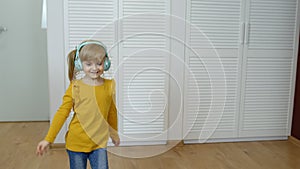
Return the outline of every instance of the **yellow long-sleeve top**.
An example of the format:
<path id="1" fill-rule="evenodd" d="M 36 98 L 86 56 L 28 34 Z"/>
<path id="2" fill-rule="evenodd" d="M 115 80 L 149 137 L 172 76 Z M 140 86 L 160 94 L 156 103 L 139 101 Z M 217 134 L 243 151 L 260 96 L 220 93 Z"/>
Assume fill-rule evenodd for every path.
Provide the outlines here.
<path id="1" fill-rule="evenodd" d="M 114 100 L 115 90 L 115 84 L 114 80 L 105 79 L 103 84 L 99 86 L 91 86 L 86 84 L 80 80 L 73 81 L 69 86 L 63 98 L 63 102 L 54 117 L 51 124 L 47 135 L 45 138 L 46 141 L 53 143 L 58 133 L 69 115 L 73 107 L 74 115 L 69 125 L 68 131 L 65 137 L 66 143 L 66 148 L 69 150 L 79 152 L 89 152 L 99 148 L 106 148 L 109 135 L 114 139 L 118 139 L 117 128 L 117 111 Z"/>

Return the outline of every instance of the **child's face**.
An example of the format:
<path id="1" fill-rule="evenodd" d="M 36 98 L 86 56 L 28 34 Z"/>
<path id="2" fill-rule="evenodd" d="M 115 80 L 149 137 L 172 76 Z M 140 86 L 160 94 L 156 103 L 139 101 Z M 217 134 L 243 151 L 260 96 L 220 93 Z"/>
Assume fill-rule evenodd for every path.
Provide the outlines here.
<path id="1" fill-rule="evenodd" d="M 87 77 L 91 78 L 92 79 L 96 79 L 100 77 L 103 73 L 104 67 L 104 60 L 103 58 L 101 62 L 93 60 L 89 61 L 84 61 L 82 62 L 83 68 L 83 70 Z"/>

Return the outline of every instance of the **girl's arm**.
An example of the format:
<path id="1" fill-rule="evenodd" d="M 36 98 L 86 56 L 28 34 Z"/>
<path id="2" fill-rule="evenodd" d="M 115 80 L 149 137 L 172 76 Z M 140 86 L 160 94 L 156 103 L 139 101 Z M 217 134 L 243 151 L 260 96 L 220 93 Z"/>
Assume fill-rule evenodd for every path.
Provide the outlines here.
<path id="1" fill-rule="evenodd" d="M 120 144 L 120 140 L 118 134 L 118 125 L 117 114 L 117 110 L 114 102 L 112 102 L 111 105 L 108 116 L 109 130 L 110 136 L 114 144 L 117 146 Z"/>
<path id="2" fill-rule="evenodd" d="M 50 126 L 48 133 L 45 138 L 44 140 L 49 141 L 47 142 L 53 143 L 58 133 L 62 127 L 68 117 L 73 106 L 72 89 L 72 83 L 71 83 L 68 88 L 63 98 L 63 102 L 55 114 L 55 115 Z"/>
<path id="3" fill-rule="evenodd" d="M 71 83 L 68 88 L 63 98 L 63 102 L 59 109 L 57 111 L 53 119 L 47 134 L 45 138 L 40 142 L 39 143 L 36 150 L 36 154 L 38 155 L 42 155 L 47 152 L 48 146 L 49 148 L 50 143 L 53 143 L 58 133 L 65 122 L 73 106 L 72 91 L 72 83 Z"/>
<path id="4" fill-rule="evenodd" d="M 110 108 L 108 114 L 108 120 L 110 136 L 112 140 L 112 141 L 117 147 L 120 143 L 120 139 L 118 135 L 118 120 L 117 111 L 115 103 L 115 82 L 113 79 L 111 83 L 112 87 L 112 102 L 110 106 Z"/>

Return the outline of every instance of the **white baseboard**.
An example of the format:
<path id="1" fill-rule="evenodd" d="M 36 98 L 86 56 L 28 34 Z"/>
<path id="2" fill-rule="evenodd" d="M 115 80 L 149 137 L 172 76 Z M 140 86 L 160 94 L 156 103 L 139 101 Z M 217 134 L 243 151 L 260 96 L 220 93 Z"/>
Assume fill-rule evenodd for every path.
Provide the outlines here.
<path id="1" fill-rule="evenodd" d="M 163 145 L 167 144 L 167 141 L 137 141 L 139 142 L 135 141 L 123 141 L 123 143 L 121 139 L 121 143 L 120 146 L 138 146 L 153 145 Z M 108 143 L 108 146 L 114 146 L 112 142 L 110 140 Z"/>
<path id="2" fill-rule="evenodd" d="M 188 144 L 201 143 L 207 143 L 230 142 L 236 142 L 253 141 L 260 141 L 283 140 L 288 140 L 288 136 L 276 136 L 274 137 L 259 137 L 237 138 L 220 139 L 212 139 L 204 140 L 194 139 L 184 140 L 184 144 Z"/>

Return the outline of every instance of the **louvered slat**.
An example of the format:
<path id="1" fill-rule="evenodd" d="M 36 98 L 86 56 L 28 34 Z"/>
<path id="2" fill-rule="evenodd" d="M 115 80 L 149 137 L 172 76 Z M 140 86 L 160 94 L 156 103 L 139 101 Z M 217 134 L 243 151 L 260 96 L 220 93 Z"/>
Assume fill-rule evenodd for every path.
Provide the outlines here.
<path id="1" fill-rule="evenodd" d="M 123 0 L 123 15 L 124 19 L 122 21 L 122 36 L 125 40 L 123 44 L 123 48 L 165 48 L 168 42 L 167 43 L 166 33 L 169 29 L 168 24 L 169 5 L 169 1 L 167 0 L 154 1 L 148 0 L 139 1 L 133 0 Z"/>
<path id="2" fill-rule="evenodd" d="M 209 132 L 212 134 L 215 132 L 219 133 L 210 138 L 233 137 L 233 133 L 236 133 L 237 129 L 236 127 L 237 121 L 236 115 L 238 103 L 237 99 L 238 87 L 238 61 L 237 57 L 228 57 L 226 53 L 220 60 L 214 55 L 210 54 L 210 55 L 203 51 L 199 56 L 189 55 L 189 74 L 188 78 L 185 104 L 186 122 L 186 129 L 190 134 L 187 138 L 199 139 L 200 134 L 203 132 Z M 224 136 L 224 133 L 230 133 L 230 135 Z M 224 68 L 224 73 L 221 67 L 221 64 Z"/>
<path id="3" fill-rule="evenodd" d="M 68 18 L 67 18 L 69 38 L 69 48 L 72 49 L 79 43 L 83 40 L 92 38 L 97 39 L 104 42 L 108 47 L 112 46 L 115 40 L 114 24 L 112 22 L 115 17 L 115 9 L 116 9 L 115 5 L 116 1 L 114 0 L 104 1 L 106 0 L 67 0 L 68 9 L 67 14 Z"/>
<path id="4" fill-rule="evenodd" d="M 273 51 L 268 51 L 268 50 L 257 52 L 251 52 L 249 48 L 249 53 L 247 59 L 247 75 L 245 81 L 245 87 L 244 110 L 241 128 L 242 131 L 254 131 L 256 132 L 265 130 L 283 130 L 287 131 L 288 125 L 288 119 L 290 100 L 290 93 L 292 66 L 292 51 L 281 50 Z"/>
<path id="5" fill-rule="evenodd" d="M 190 33 L 191 47 L 195 49 L 196 48 L 238 48 L 239 33 L 240 27 L 240 20 L 241 4 L 240 0 L 202 0 L 198 1 L 194 0 L 190 0 L 190 20 L 191 26 Z"/>
<path id="6" fill-rule="evenodd" d="M 274 0 L 251 0 L 250 5 L 250 13 L 249 40 L 249 49 L 293 49 L 294 39 L 296 11 L 297 5 L 297 0 L 288 0 L 284 1 Z"/>
<path id="7" fill-rule="evenodd" d="M 225 112 L 210 112 L 210 106 L 215 106 L 219 103 L 216 99 L 214 104 L 212 101 L 212 97 L 215 97 L 221 94 L 218 91 L 217 85 L 224 85 L 224 81 L 218 84 L 216 79 L 212 79 L 216 82 L 214 85 L 215 89 L 213 94 L 212 89 L 211 79 L 202 64 L 198 64 L 196 60 L 192 60 L 190 63 L 191 72 L 193 72 L 195 76 L 194 78 L 197 82 L 199 86 L 193 86 L 193 82 L 190 80 L 188 90 L 187 106 L 189 117 L 188 123 L 192 125 L 197 115 L 200 116 L 204 116 L 204 118 L 199 118 L 195 121 L 196 125 L 192 128 L 192 132 L 198 132 L 202 130 L 205 123 L 210 123 L 205 120 L 207 119 L 209 112 L 211 116 L 214 113 L 220 114 L 219 113 L 223 115 L 222 121 L 229 124 L 229 126 L 223 126 L 222 129 L 232 130 L 235 123 L 233 113 L 234 115 L 236 105 L 235 100 L 236 91 L 235 89 L 237 86 L 236 80 L 228 81 L 227 85 L 232 89 L 234 89 L 233 92 L 227 94 L 227 99 L 226 107 L 224 111 Z M 237 70 L 233 71 L 235 72 L 229 73 L 225 76 L 229 79 L 237 79 L 236 74 Z M 216 75 L 212 78 L 218 78 L 218 72 L 212 72 L 211 70 L 210 75 Z M 199 93 L 195 92 L 195 90 L 190 90 L 194 88 L 199 88 Z M 200 99 L 198 103 L 194 102 L 199 96 L 199 100 Z M 194 109 L 199 105 L 199 111 Z M 198 69 L 200 68 L 203 70 L 198 71 L 194 69 Z M 229 65 L 230 69 L 234 68 Z M 221 91 L 222 93 L 222 86 L 220 86 Z M 223 100 L 220 100 L 221 105 Z M 219 69 L 217 68 L 214 70 L 216 71 Z M 217 125 L 223 125 L 222 123 Z M 225 69 L 226 71 L 226 66 Z"/>
<path id="8" fill-rule="evenodd" d="M 123 85 L 122 89 L 124 97 L 122 103 L 123 127 L 123 133 L 129 136 L 133 134 L 139 135 L 141 136 L 145 134 L 153 134 L 155 135 L 160 134 L 164 131 L 166 122 L 165 123 L 165 118 L 167 102 L 167 96 L 165 91 L 166 78 L 165 74 L 161 70 L 166 70 L 166 57 L 162 56 L 150 56 L 136 55 L 132 56 L 124 61 L 123 76 Z"/>

